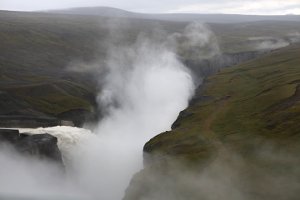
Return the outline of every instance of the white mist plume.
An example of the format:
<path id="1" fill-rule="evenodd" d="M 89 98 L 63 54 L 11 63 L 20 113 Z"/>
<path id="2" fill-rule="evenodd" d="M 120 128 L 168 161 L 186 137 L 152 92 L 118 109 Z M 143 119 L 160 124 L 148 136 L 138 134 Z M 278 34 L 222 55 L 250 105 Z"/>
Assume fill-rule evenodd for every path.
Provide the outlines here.
<path id="1" fill-rule="evenodd" d="M 296 32 L 292 32 L 287 35 L 291 42 L 294 43 L 300 42 L 300 33 L 295 31 Z"/>
<path id="2" fill-rule="evenodd" d="M 255 48 L 255 49 L 260 50 L 272 50 L 288 46 L 291 43 L 286 39 L 281 38 L 267 37 L 251 37 L 247 39 L 252 42 Z"/>
<path id="3" fill-rule="evenodd" d="M 193 81 L 188 69 L 179 61 L 173 50 L 159 40 L 151 39 L 140 36 L 134 45 L 122 47 L 111 47 L 107 63 L 109 72 L 102 83 L 103 90 L 98 99 L 101 107 L 106 109 L 106 115 L 98 125 L 95 131 L 98 134 L 99 138 L 91 144 L 87 157 L 81 161 L 88 170 L 80 170 L 82 180 L 87 184 L 93 179 L 93 185 L 88 188 L 89 192 L 94 194 L 97 198 L 104 199 L 121 199 L 132 175 L 142 167 L 142 150 L 143 146 L 147 140 L 159 133 L 170 129 L 178 114 L 182 110 L 188 105 L 188 100 L 192 96 L 194 88 Z"/>
<path id="4" fill-rule="evenodd" d="M 178 48 L 182 47 L 184 51 L 189 51 L 188 46 L 215 50 L 216 46 L 209 48 L 211 38 L 208 34 L 212 34 L 202 26 L 192 26 L 193 32 L 192 36 L 188 31 L 189 27 L 182 35 L 178 34 L 169 36 L 161 31 L 156 31 L 152 36 L 140 35 L 134 44 L 119 43 L 115 41 L 108 49 L 107 60 L 99 62 L 101 66 L 94 64 L 87 70 L 91 71 L 95 70 L 95 74 L 106 72 L 106 77 L 99 77 L 102 90 L 98 97 L 99 104 L 105 114 L 103 118 L 92 133 L 83 129 L 63 127 L 29 130 L 20 130 L 24 132 L 30 132 L 34 134 L 49 133 L 57 137 L 59 147 L 63 154 L 64 161 L 67 167 L 67 180 L 60 177 L 52 177 L 54 182 L 58 182 L 62 191 L 74 191 L 74 194 L 79 194 L 95 199 L 121 200 L 133 174 L 142 168 L 142 148 L 146 141 L 159 133 L 169 130 L 180 112 L 187 106 L 195 88 L 190 71 L 184 66 L 177 56 Z M 23 180 L 13 176 L 13 182 L 20 180 L 20 184 L 25 184 L 27 180 L 36 181 L 36 176 L 26 176 Z M 35 194 L 41 187 L 48 188 L 43 183 L 40 187 L 28 185 L 31 194 Z M 30 163 L 18 165 L 25 169 L 30 168 Z M 179 40 L 186 41 L 180 45 L 175 45 Z M 197 51 L 197 55 L 201 58 L 201 51 Z M 108 68 L 103 69 L 104 63 Z M 50 193 L 52 186 L 48 186 Z M 117 32 L 122 30 L 113 29 Z"/>
<path id="5" fill-rule="evenodd" d="M 1 167 L 0 174 L 0 199 L 70 199 L 83 199 L 82 193 L 78 193 L 73 187 L 71 183 L 65 179 L 63 174 L 62 169 L 52 162 L 38 160 L 31 157 L 27 157 L 23 155 L 20 155 L 16 152 L 9 146 L 1 146 L 0 151 L 0 163 Z"/>
<path id="6" fill-rule="evenodd" d="M 169 130 L 180 112 L 187 106 L 195 88 L 190 71 L 180 61 L 177 54 L 181 47 L 181 51 L 188 51 L 188 45 L 192 49 L 196 47 L 198 57 L 210 55 L 218 49 L 214 46 L 209 48 L 211 41 L 210 31 L 206 30 L 204 26 L 192 24 L 182 33 L 169 36 L 163 32 L 156 30 L 152 35 L 140 34 L 135 43 L 130 45 L 113 41 L 109 49 L 107 60 L 105 61 L 108 73 L 104 79 L 100 79 L 102 90 L 98 97 L 98 102 L 105 114 L 102 120 L 95 129 L 99 138 L 92 140 L 86 149 L 86 156 L 79 159 L 80 163 L 75 164 L 78 168 L 76 174 L 81 183 L 81 187 L 98 199 L 121 199 L 128 184 L 133 174 L 142 168 L 142 148 L 146 141 L 159 133 Z M 113 28 L 113 38 L 123 38 L 117 34 L 123 31 Z M 205 54 L 200 51 L 201 47 L 206 49 Z M 192 29 L 192 33 L 187 32 Z M 178 41 L 182 44 L 177 45 Z"/>
<path id="7" fill-rule="evenodd" d="M 194 59 L 198 60 L 205 59 L 209 59 L 215 56 L 220 54 L 220 49 L 215 34 L 205 25 L 200 23 L 194 22 L 190 24 L 184 29 L 183 33 L 178 33 L 172 34 L 169 38 L 172 40 L 176 47 L 177 53 L 182 56 L 186 59 Z"/>

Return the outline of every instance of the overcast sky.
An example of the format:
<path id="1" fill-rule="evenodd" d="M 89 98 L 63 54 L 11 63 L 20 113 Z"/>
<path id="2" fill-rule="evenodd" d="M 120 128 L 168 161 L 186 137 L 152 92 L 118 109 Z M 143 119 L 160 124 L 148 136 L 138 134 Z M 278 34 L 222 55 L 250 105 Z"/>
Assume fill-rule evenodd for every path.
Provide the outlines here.
<path id="1" fill-rule="evenodd" d="M 40 10 L 57 9 L 75 7 L 109 6 L 137 12 L 156 13 L 174 13 L 172 12 L 181 13 L 224 13 L 247 14 L 279 15 L 290 14 L 300 14 L 300 0 L 0 0 L 0 10 L 21 10 L 25 11 Z"/>

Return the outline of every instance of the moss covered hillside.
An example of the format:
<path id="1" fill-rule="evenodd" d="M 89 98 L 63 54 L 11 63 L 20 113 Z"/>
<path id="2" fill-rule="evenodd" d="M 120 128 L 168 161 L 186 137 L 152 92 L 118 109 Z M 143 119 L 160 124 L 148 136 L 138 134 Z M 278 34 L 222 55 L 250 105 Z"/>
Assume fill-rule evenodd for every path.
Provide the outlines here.
<path id="1" fill-rule="evenodd" d="M 195 158 L 200 158 L 196 155 L 202 152 L 195 146 L 201 147 L 214 144 L 217 141 L 221 143 L 233 143 L 237 145 L 244 142 L 247 138 L 252 138 L 257 136 L 279 141 L 288 140 L 294 141 L 299 135 L 300 106 L 299 102 L 300 98 L 300 45 L 295 45 L 271 53 L 262 57 L 237 66 L 231 67 L 223 70 L 218 74 L 208 78 L 188 108 L 182 112 L 178 120 L 174 123 L 172 131 L 164 133 L 150 140 L 145 146 L 145 150 L 150 152 L 155 151 L 161 151 L 169 154 L 180 155 L 189 157 L 195 154 Z"/>
<path id="2" fill-rule="evenodd" d="M 144 148 L 145 154 L 145 169 L 136 175 L 127 191 L 126 199 L 139 199 L 146 196 L 156 196 L 155 199 L 298 199 L 300 186 L 299 182 L 300 174 L 298 168 L 300 161 L 299 157 L 300 147 L 300 56 L 300 44 L 274 51 L 266 55 L 239 65 L 224 69 L 217 74 L 208 78 L 202 87 L 198 89 L 197 93 L 190 106 L 182 112 L 177 120 L 173 125 L 173 130 L 159 135 L 147 142 Z M 221 191 L 222 198 L 212 191 Z"/>

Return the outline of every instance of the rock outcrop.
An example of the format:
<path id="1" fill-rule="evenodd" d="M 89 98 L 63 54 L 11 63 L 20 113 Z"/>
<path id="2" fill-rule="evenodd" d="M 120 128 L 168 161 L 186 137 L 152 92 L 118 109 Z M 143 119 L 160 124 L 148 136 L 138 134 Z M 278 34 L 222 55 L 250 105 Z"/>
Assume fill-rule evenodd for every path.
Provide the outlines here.
<path id="1" fill-rule="evenodd" d="M 18 130 L 0 129 L 0 146 L 6 145 L 10 145 L 18 152 L 23 155 L 27 156 L 31 156 L 35 158 L 45 160 L 56 163 L 64 169 L 64 166 L 61 153 L 57 145 L 57 138 L 49 134 L 43 134 L 31 135 L 24 133 L 20 134 Z"/>
<path id="2" fill-rule="evenodd" d="M 223 68 L 224 68 L 238 64 L 258 57 L 265 53 L 270 52 L 266 50 L 262 51 L 263 50 L 259 51 L 253 51 L 234 53 L 226 53 L 219 55 L 217 55 L 209 59 L 191 60 L 185 60 L 184 58 L 183 63 L 194 73 L 192 73 L 194 77 L 196 83 L 201 83 L 202 79 L 216 73 Z"/>

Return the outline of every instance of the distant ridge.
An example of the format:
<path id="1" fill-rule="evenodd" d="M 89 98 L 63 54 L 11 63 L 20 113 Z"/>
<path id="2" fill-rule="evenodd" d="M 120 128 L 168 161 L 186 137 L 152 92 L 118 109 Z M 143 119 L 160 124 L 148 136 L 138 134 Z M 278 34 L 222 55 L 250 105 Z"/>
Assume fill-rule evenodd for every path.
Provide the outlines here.
<path id="1" fill-rule="evenodd" d="M 80 7 L 76 8 L 72 8 L 59 10 L 50 10 L 46 12 L 55 13 L 66 14 L 85 15 L 96 15 L 108 17 L 138 17 L 139 14 L 131 12 L 116 8 L 108 7 Z"/>
<path id="2" fill-rule="evenodd" d="M 46 12 L 53 13 L 67 14 L 82 15 L 90 15 L 106 17 L 113 17 L 132 18 L 153 19 L 157 20 L 176 21 L 186 22 L 189 21 L 198 21 L 212 23 L 240 23 L 244 22 L 267 21 L 300 21 L 300 15 L 250 15 L 228 14 L 185 14 L 181 13 L 159 14 L 151 14 L 137 13 L 124 10 L 116 8 L 108 7 L 77 7 L 79 8 L 74 8 L 58 10 L 50 10 Z"/>

